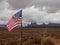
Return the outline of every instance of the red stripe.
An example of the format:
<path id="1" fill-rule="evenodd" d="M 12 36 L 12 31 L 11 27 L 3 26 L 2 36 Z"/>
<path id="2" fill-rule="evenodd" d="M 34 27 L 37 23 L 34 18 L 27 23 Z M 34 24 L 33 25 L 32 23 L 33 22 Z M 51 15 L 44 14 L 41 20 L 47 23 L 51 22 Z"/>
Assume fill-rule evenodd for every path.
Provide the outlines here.
<path id="1" fill-rule="evenodd" d="M 15 25 L 14 26 L 10 28 L 9 26 L 8 28 L 9 32 L 10 31 L 16 27 L 17 27 L 17 24 Z"/>
<path id="2" fill-rule="evenodd" d="M 19 26 L 17 25 L 22 23 L 22 19 L 18 19 L 16 23 L 13 19 L 9 19 L 11 20 L 7 23 L 7 27 L 9 31 L 10 31 L 16 27 Z"/>

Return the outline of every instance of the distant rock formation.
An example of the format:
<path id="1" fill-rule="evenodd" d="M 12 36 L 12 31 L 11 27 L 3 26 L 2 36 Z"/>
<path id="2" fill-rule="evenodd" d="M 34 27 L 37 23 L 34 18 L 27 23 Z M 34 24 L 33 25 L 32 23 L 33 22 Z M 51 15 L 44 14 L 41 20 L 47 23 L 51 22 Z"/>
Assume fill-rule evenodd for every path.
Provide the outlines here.
<path id="1" fill-rule="evenodd" d="M 58 23 L 54 23 L 44 24 L 46 23 L 40 24 L 40 25 L 35 22 L 30 24 L 29 24 L 25 27 L 31 27 L 37 28 L 40 27 L 38 28 L 42 27 L 40 28 L 48 27 L 54 27 L 59 28 L 60 26 L 60 24 Z M 0 28 L 6 28 L 6 24 L 0 24 Z M 20 28 L 20 26 L 16 27 L 19 28 Z"/>
<path id="2" fill-rule="evenodd" d="M 59 28 L 60 26 L 60 24 L 56 23 L 52 23 L 46 24 L 42 23 L 44 24 L 39 25 L 36 23 L 30 23 L 32 24 L 28 24 L 27 27 L 36 27 L 34 28 L 38 27 L 42 27 L 40 28 L 45 27 L 55 27 Z"/>

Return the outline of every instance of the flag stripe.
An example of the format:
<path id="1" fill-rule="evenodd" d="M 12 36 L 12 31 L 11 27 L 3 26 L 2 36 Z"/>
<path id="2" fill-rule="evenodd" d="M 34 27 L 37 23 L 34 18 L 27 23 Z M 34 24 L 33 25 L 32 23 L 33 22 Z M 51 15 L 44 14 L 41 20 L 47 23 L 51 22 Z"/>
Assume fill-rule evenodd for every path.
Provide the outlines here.
<path id="1" fill-rule="evenodd" d="M 17 25 L 13 25 L 13 27 L 8 27 L 9 32 L 10 31 L 18 25 L 16 24 Z"/>
<path id="2" fill-rule="evenodd" d="M 10 31 L 17 26 L 19 25 L 17 24 L 21 24 L 21 22 L 22 24 L 21 19 L 20 20 L 19 18 L 17 22 L 15 22 L 11 19 L 8 24 L 7 26 L 9 31 Z"/>
<path id="3" fill-rule="evenodd" d="M 22 24 L 22 9 L 19 13 L 18 11 L 15 15 L 14 14 L 7 24 L 7 29 L 10 31 L 14 29 L 14 28 L 18 26 L 18 24 Z"/>

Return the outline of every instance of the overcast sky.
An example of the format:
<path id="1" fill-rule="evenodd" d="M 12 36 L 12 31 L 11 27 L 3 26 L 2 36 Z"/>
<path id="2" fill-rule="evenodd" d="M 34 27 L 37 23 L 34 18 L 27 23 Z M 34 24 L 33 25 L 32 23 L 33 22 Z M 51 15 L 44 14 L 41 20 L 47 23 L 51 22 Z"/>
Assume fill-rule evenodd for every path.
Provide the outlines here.
<path id="1" fill-rule="evenodd" d="M 8 21 L 11 17 L 12 16 L 21 9 L 23 10 L 22 14 L 23 12 L 23 23 L 26 24 L 33 22 L 37 22 L 38 24 L 47 23 L 45 24 L 52 23 L 60 23 L 60 0 L 0 0 L 0 24 L 7 23 Z"/>

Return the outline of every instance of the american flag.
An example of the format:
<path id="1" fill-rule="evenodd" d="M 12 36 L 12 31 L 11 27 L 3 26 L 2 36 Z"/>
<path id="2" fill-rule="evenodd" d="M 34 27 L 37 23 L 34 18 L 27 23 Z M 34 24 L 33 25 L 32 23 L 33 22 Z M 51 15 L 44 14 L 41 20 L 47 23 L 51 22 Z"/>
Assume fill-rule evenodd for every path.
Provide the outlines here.
<path id="1" fill-rule="evenodd" d="M 10 31 L 17 27 L 19 25 L 17 24 L 22 24 L 22 10 L 20 10 L 20 11 L 13 15 L 11 19 L 8 21 L 7 25 L 6 25 L 8 30 Z"/>

